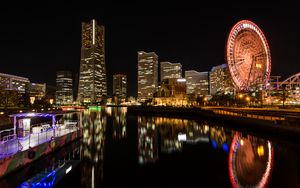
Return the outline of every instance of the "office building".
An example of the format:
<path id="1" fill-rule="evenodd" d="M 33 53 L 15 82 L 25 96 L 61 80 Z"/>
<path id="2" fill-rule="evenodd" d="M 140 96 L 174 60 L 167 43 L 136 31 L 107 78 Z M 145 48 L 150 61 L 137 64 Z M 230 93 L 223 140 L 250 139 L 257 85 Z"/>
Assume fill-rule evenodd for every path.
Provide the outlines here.
<path id="1" fill-rule="evenodd" d="M 29 83 L 28 86 L 28 92 L 30 97 L 35 97 L 35 100 L 39 100 L 43 99 L 46 95 L 46 83 Z"/>
<path id="2" fill-rule="evenodd" d="M 218 93 L 223 94 L 232 93 L 234 89 L 233 83 L 231 77 L 227 64 L 220 64 L 222 65 L 215 66 L 211 69 L 210 74 L 210 94 L 213 95 L 217 94 Z"/>
<path id="3" fill-rule="evenodd" d="M 160 75 L 161 81 L 165 79 L 174 78 L 182 78 L 182 65 L 179 63 L 162 62 L 160 64 Z"/>
<path id="4" fill-rule="evenodd" d="M 25 77 L 15 76 L 17 75 L 12 75 L 8 74 L 0 73 L 0 85 L 1 89 L 6 90 L 13 90 L 17 91 L 22 94 L 25 93 L 26 89 L 26 85 L 30 83 L 29 79 Z"/>
<path id="5" fill-rule="evenodd" d="M 143 51 L 139 51 L 138 54 L 138 101 L 145 101 L 145 100 L 153 98 L 153 95 L 157 87 L 158 79 L 158 57 L 154 52 L 150 52 L 148 53 Z"/>
<path id="6" fill-rule="evenodd" d="M 56 85 L 56 104 L 60 105 L 65 104 L 71 104 L 73 101 L 73 84 L 72 73 L 69 71 L 59 71 L 57 72 Z"/>
<path id="7" fill-rule="evenodd" d="M 92 20 L 88 23 L 82 22 L 82 39 L 80 69 L 79 78 L 78 95 L 77 97 L 78 101 L 84 104 L 88 104 L 100 102 L 101 100 L 107 96 L 106 66 L 105 65 L 105 40 L 104 27 L 97 24 L 96 20 Z"/>
<path id="8" fill-rule="evenodd" d="M 122 101 L 123 99 L 124 101 L 126 100 L 127 92 L 127 76 L 122 74 L 116 74 L 114 75 L 113 76 L 113 95 L 115 95 L 118 99 L 118 100 Z"/>
<path id="9" fill-rule="evenodd" d="M 187 94 L 191 95 L 191 94 L 195 96 L 196 97 L 201 97 L 205 96 L 209 94 L 209 73 L 207 72 L 198 72 L 194 70 L 187 70 L 189 71 L 185 71 L 185 75 L 187 88 Z"/>

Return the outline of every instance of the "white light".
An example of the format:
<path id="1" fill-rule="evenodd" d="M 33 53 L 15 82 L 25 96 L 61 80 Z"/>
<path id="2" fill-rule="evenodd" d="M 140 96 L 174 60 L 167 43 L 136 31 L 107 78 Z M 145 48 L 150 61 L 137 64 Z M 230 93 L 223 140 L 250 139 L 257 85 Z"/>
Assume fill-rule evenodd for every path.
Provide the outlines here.
<path id="1" fill-rule="evenodd" d="M 177 78 L 177 82 L 186 82 L 186 79 L 182 78 L 178 79 Z"/>
<path id="2" fill-rule="evenodd" d="M 95 20 L 93 18 L 92 22 L 93 26 L 93 40 L 92 38 L 93 42 L 93 46 L 95 43 Z"/>
<path id="3" fill-rule="evenodd" d="M 32 117 L 36 115 L 33 113 L 28 113 L 27 115 L 28 117 Z"/>
<path id="4" fill-rule="evenodd" d="M 94 169 L 94 165 L 92 168 L 92 188 L 96 187 L 94 185 L 94 173 L 95 175 Z"/>
<path id="5" fill-rule="evenodd" d="M 70 166 L 70 167 L 66 169 L 66 174 L 70 172 L 72 170 L 72 166 Z"/>
<path id="6" fill-rule="evenodd" d="M 187 134 L 178 134 L 178 141 L 186 141 L 186 137 L 187 139 L 186 135 Z"/>

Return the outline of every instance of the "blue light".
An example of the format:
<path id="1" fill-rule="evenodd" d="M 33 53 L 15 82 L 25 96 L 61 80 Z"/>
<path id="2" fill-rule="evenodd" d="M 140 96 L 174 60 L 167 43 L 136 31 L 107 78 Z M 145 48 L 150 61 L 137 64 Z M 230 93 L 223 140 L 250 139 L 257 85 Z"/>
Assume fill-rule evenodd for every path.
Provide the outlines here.
<path id="1" fill-rule="evenodd" d="M 30 186 L 26 183 L 28 182 L 25 182 L 23 183 L 16 188 L 26 188 Z"/>
<path id="2" fill-rule="evenodd" d="M 215 150 L 217 147 L 217 142 L 216 144 L 215 140 L 212 140 L 212 145 Z"/>
<path id="3" fill-rule="evenodd" d="M 229 148 L 227 143 L 223 143 L 222 147 L 225 152 L 228 153 Z"/>
<path id="4" fill-rule="evenodd" d="M 40 181 L 36 182 L 31 182 L 31 180 L 27 180 L 27 182 L 23 182 L 19 187 L 21 188 L 25 187 L 25 188 L 29 187 L 28 183 L 30 183 L 31 186 L 29 186 L 33 188 L 36 187 L 45 187 L 50 188 L 54 186 L 55 178 L 55 173 L 56 173 L 54 169 L 53 171 L 48 174 L 41 179 Z"/>

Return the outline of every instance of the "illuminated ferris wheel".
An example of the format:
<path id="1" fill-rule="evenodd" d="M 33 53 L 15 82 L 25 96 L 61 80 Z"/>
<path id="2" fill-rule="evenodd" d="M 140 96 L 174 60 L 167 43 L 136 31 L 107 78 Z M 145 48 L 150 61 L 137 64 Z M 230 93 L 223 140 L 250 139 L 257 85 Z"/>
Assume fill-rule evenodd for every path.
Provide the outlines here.
<path id="1" fill-rule="evenodd" d="M 269 47 L 266 39 L 262 31 L 257 25 L 250 21 L 246 20 L 242 20 L 233 26 L 231 30 L 228 38 L 226 50 L 227 62 L 233 82 L 236 88 L 241 91 L 246 91 L 259 85 L 265 86 L 269 79 L 271 70 L 271 59 Z"/>

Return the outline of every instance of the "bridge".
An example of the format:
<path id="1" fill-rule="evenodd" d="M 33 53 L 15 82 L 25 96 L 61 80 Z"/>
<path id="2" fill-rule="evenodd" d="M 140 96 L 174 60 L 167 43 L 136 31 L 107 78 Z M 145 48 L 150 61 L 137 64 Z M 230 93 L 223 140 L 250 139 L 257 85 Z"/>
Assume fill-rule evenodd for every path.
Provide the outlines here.
<path id="1" fill-rule="evenodd" d="M 298 73 L 297 73 L 291 76 L 279 84 L 280 89 L 281 88 L 285 87 L 286 90 L 292 90 L 296 88 L 300 88 L 300 72 Z"/>

